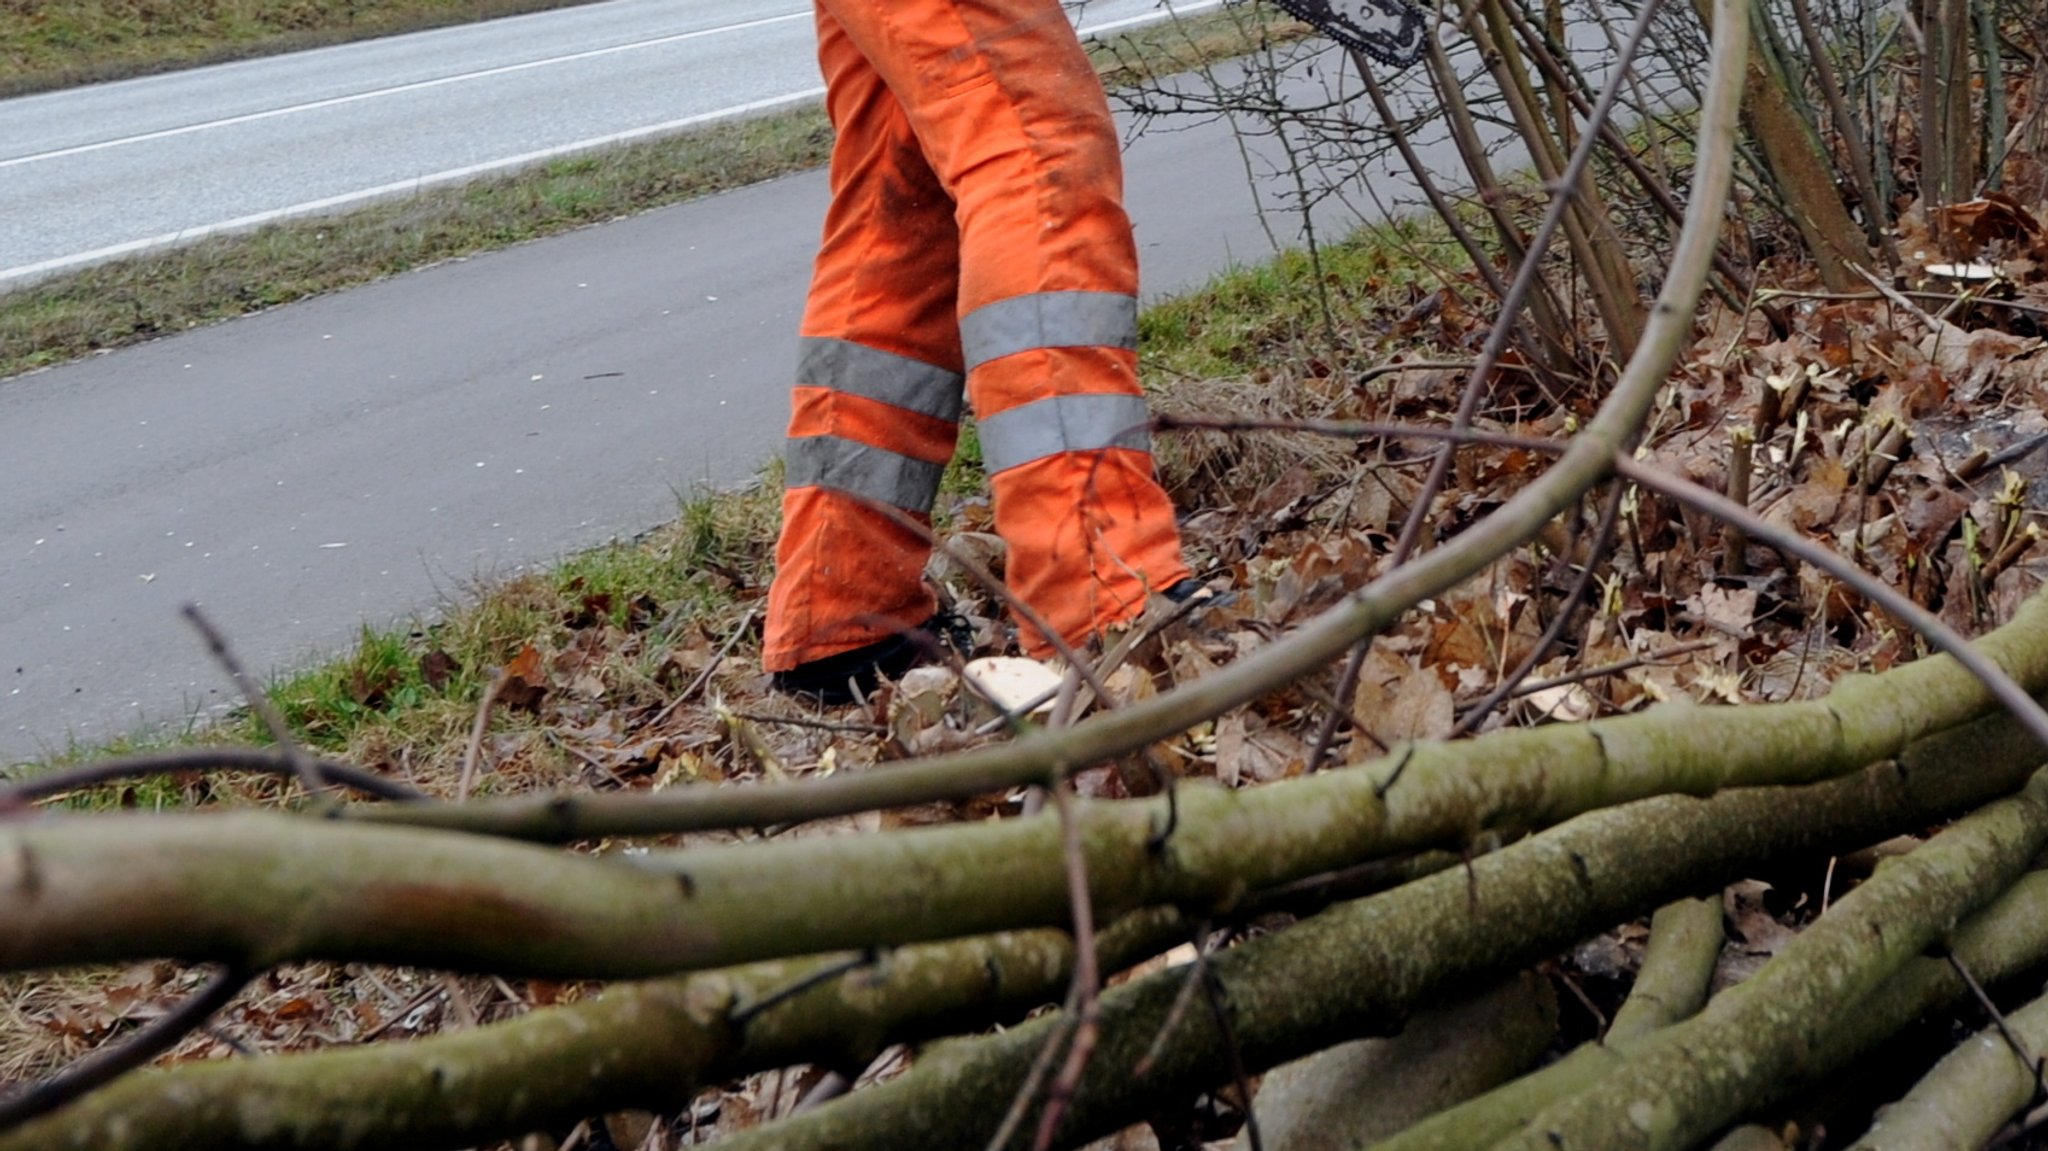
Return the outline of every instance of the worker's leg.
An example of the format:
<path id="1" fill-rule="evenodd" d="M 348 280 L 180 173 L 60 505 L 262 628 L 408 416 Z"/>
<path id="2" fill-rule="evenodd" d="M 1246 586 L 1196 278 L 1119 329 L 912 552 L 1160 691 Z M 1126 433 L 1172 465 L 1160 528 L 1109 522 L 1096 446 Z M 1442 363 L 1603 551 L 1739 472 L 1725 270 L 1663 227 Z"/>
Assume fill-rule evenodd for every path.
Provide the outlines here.
<path id="1" fill-rule="evenodd" d="M 968 386 L 994 491 L 997 529 L 1009 544 L 1007 575 L 1011 588 L 1069 639 L 1079 639 L 1142 612 L 1147 590 L 1162 590 L 1187 576 L 1170 504 L 1155 478 L 1145 427 L 1148 413 L 1135 374 L 1136 249 L 1122 205 L 1120 152 L 1106 97 L 1057 0 L 822 0 L 900 100 L 928 160 L 957 204 L 961 235 L 960 322 Z M 1044 652 L 1044 640 L 1026 628 L 1026 649 Z"/>
<path id="2" fill-rule="evenodd" d="M 927 524 L 940 476 L 953 452 L 964 390 L 955 301 L 958 243 L 954 206 L 920 153 L 901 105 L 833 18 L 819 10 L 819 56 L 827 80 L 829 113 L 838 133 L 830 168 L 833 193 L 802 328 L 802 355 L 788 440 L 784 520 L 767 620 L 763 666 L 778 672 L 882 639 L 927 621 L 936 606 L 921 577 L 930 552 L 926 539 L 867 502 L 872 499 Z"/>

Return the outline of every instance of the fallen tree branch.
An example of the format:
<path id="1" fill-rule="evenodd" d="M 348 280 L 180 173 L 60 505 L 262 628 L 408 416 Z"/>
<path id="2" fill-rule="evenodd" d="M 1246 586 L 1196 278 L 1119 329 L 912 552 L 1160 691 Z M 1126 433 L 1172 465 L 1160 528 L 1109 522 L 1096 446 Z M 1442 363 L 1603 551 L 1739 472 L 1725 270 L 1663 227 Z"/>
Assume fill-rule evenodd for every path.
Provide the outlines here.
<path id="1" fill-rule="evenodd" d="M 1419 1013 L 1395 1037 L 1351 1041 L 1267 1072 L 1255 1099 L 1274 1146 L 1295 1151 L 1348 1151 L 1397 1133 L 1431 1113 L 1460 1102 L 1526 1070 L 1540 1058 L 1557 1030 L 1557 1000 L 1550 982 L 1533 972 L 1524 972 L 1472 996 Z M 1249 1151 L 1241 1138 L 1237 1151 Z"/>
<path id="2" fill-rule="evenodd" d="M 0 818 L 31 804 L 81 790 L 127 780 L 192 772 L 249 771 L 282 778 L 297 778 L 298 766 L 284 749 L 237 746 L 179 749 L 106 759 L 40 773 L 0 785 Z M 427 798 L 415 789 L 347 763 L 315 758 L 311 764 L 322 780 L 387 800 L 423 800 Z"/>
<path id="3" fill-rule="evenodd" d="M 1660 908 L 1652 918 L 1648 945 L 1628 996 L 1616 1013 L 1602 1041 L 1611 1044 L 1626 1044 L 1694 1015 L 1707 1000 L 1711 979 L 1725 939 L 1723 913 L 1719 897 L 1679 900 Z"/>
<path id="4" fill-rule="evenodd" d="M 1064 931 L 1042 930 L 897 950 L 871 966 L 790 995 L 749 1016 L 743 1010 L 860 956 L 825 956 L 611 988 L 597 1001 L 537 1010 L 517 1019 L 404 1043 L 347 1047 L 309 1054 L 191 1064 L 126 1078 L 56 1113 L 0 1133 L 0 1151 L 27 1151 L 72 1143 L 102 1151 L 185 1151 L 190 1148 L 355 1149 L 462 1147 L 537 1130 L 562 1129 L 592 1115 L 637 1107 L 664 1112 L 687 1106 L 702 1085 L 803 1061 L 858 1068 L 895 1041 L 914 1041 L 992 1017 L 1013 1016 L 1040 1004 L 1072 974 L 1072 941 Z M 1105 963 L 1122 967 L 1180 939 L 1186 927 L 1170 913 L 1153 912 L 1118 923 L 1100 937 Z"/>
<path id="5" fill-rule="evenodd" d="M 597 1002 L 537 1011 L 514 1021 L 401 1044 L 183 1067 L 128 1078 L 0 1139 L 0 1151 L 76 1144 L 121 1151 L 206 1147 L 367 1148 L 395 1145 L 461 1147 L 627 1107 L 681 1107 L 702 1084 L 800 1061 L 856 1067 L 893 1042 L 911 1042 L 1029 1009 L 1059 995 L 1073 968 L 1071 936 L 1044 929 L 896 949 L 868 969 L 808 990 L 733 1027 L 732 1007 L 758 1000 L 845 956 L 798 960 L 612 988 Z M 1386 1031 L 1440 989 L 1515 968 L 1602 927 L 1786 852 L 1845 849 L 1964 810 L 2019 784 L 2036 760 L 2030 736 L 2000 713 L 1918 743 L 1899 759 L 1851 777 L 1797 789 L 1742 789 L 1704 800 L 1672 797 L 1596 813 L 1472 863 L 1470 905 L 1465 871 L 1451 870 L 1330 911 L 1282 934 L 1215 956 L 1249 1064 L 1256 1071 L 1352 1036 Z M 789 1121 L 838 1125 L 848 1104 L 882 1116 L 867 1146 L 982 1146 L 1058 1017 L 979 1041 L 934 1048 L 907 1079 L 927 1086 L 869 1088 Z M 1132 1119 L 1144 1096 L 1213 1087 L 1224 1063 L 1203 1012 L 1186 1012 L 1145 1076 L 1133 1074 L 1186 984 L 1176 969 L 1103 995 L 1104 1038 L 1060 1138 Z M 2048 952 L 2048 875 L 2021 884 L 2022 909 L 1998 920 L 2020 940 L 1989 956 L 1964 931 L 1955 946 L 1976 971 L 1993 980 Z M 1187 920 L 1149 911 L 1119 922 L 1099 938 L 1105 970 L 1186 938 Z M 881 1091 L 937 1092 L 929 1108 L 899 1110 Z M 1923 988 L 1885 1010 L 1906 1019 L 1932 1002 Z M 1930 960 L 1933 985 L 1956 982 L 1946 964 Z M 1327 1015 L 1301 990 L 1311 985 L 1328 994 Z"/>
<path id="6" fill-rule="evenodd" d="M 2023 793 L 1975 811 L 1908 855 L 1895 857 L 1794 938 L 1751 978 L 1713 999 L 1699 1016 L 1656 1032 L 1589 1090 L 1554 1103 L 1517 1135 L 1495 1144 L 1496 1151 L 1572 1151 L 1576 1149 L 1682 1151 L 1784 1092 L 1841 1017 L 1962 918 L 2012 884 L 2048 841 L 2048 776 L 2040 776 Z"/>
<path id="7" fill-rule="evenodd" d="M 1965 1041 L 1938 1063 L 1902 1099 L 1879 1110 L 1869 1130 L 1849 1151 L 1936 1151 L 1956 1147 L 1982 1147 L 1998 1133 L 2008 1119 L 2024 1110 L 2041 1093 L 2041 1068 L 2031 1065 L 2015 1050 L 2014 1038 L 2035 1052 L 2048 1045 L 2048 996 L 2043 996 L 2004 1017 L 2002 1026 L 1989 1027 Z M 1958 979 L 1977 966 L 1964 960 Z"/>
<path id="8" fill-rule="evenodd" d="M 157 956 L 258 966 L 308 957 L 384 961 L 555 978 L 632 978 L 800 954 L 1061 924 L 1071 913 L 1057 821 L 1048 817 L 596 859 L 490 838 L 267 814 L 115 814 L 0 823 L 0 970 Z M 1462 743 L 1411 745 L 1374 764 L 1234 793 L 1200 785 L 1175 789 L 1179 828 L 1161 845 L 1169 800 L 1075 804 L 1098 919 L 1165 903 L 1202 915 L 1226 911 L 1244 893 L 1427 847 L 1463 848 L 1478 835 L 1514 836 L 1596 808 L 1663 793 L 1709 794 L 1724 787 L 1811 782 L 1855 770 L 1986 711 L 1991 701 L 1982 683 L 1941 657 L 1846 681 L 1821 700 L 1729 709 L 1677 704 L 1585 724 L 1505 731 Z M 2036 597 L 1978 648 L 2029 687 L 2048 690 L 2048 597 Z"/>
<path id="9" fill-rule="evenodd" d="M 1270 1067 L 1352 1036 L 1392 1032 L 1410 1009 L 1477 980 L 1497 976 L 1657 903 L 1722 881 L 1770 856 L 1870 841 L 1919 801 L 1904 801 L 1901 792 L 1944 793 L 1962 809 L 1989 790 L 1971 758 L 1972 772 L 1880 767 L 1862 775 L 1797 790 L 1741 790 L 1705 800 L 1667 797 L 1592 813 L 1474 862 L 1469 873 L 1445 872 L 1375 897 L 1333 908 L 1282 933 L 1245 944 L 1211 961 L 1232 1009 L 1231 1021 L 1251 1070 Z M 735 1136 L 732 1151 L 807 1151 L 979 1145 L 1048 1026 L 1038 1021 L 996 1036 L 931 1047 L 908 1074 L 785 1122 Z M 1117 988 L 1103 996 L 1103 1037 L 1096 1056 L 1097 1072 L 1076 1096 L 1059 1140 L 1066 1145 L 1115 1130 L 1141 1115 L 1149 1099 L 1180 1097 L 1215 1086 L 1223 1064 L 1220 1033 L 1190 1014 L 1141 1080 L 1131 1070 L 1151 1044 L 1181 986 L 1177 973 L 1167 972 Z M 1999 780 L 1999 791 L 2025 777 L 2023 768 Z M 2041 924 L 2035 944 L 2048 951 L 2048 924 Z M 2018 762 L 2031 762 L 2022 734 Z"/>
<path id="10" fill-rule="evenodd" d="M 754 788 L 692 797 L 687 791 L 611 803 L 544 800 L 457 809 L 420 805 L 364 810 L 366 818 L 555 841 L 606 835 L 658 834 L 715 827 L 760 826 L 1038 785 L 1137 750 L 1318 671 L 1421 601 L 1463 582 L 1532 537 L 1611 472 L 1615 455 L 1638 431 L 1692 333 L 1695 308 L 1714 256 L 1732 171 L 1736 123 L 1748 30 L 1732 0 L 1723 0 L 1707 92 L 1702 102 L 1691 200 L 1670 260 L 1669 272 L 1634 352 L 1599 412 L 1571 441 L 1553 467 L 1514 495 L 1482 524 L 1378 578 L 1283 640 L 1265 646 L 1212 675 L 1066 728 L 984 748 L 894 766 L 886 772 L 843 775 L 797 788 Z"/>
<path id="11" fill-rule="evenodd" d="M 895 1042 L 911 1042 L 1045 1004 L 1071 979 L 1074 946 L 1064 930 L 1041 930 L 893 949 L 874 968 L 799 994 L 733 1027 L 730 1013 L 847 956 L 828 956 L 612 988 L 597 1003 L 541 1010 L 515 1020 L 400 1045 L 182 1067 L 128 1078 L 0 1139 L 0 1151 L 67 1145 L 138 1151 L 192 1147 L 384 1147 L 406 1132 L 422 1147 L 463 1147 L 620 1108 L 676 1109 L 702 1084 L 790 1063 L 857 1066 Z M 1896 761 L 1805 788 L 1745 788 L 1706 799 L 1671 797 L 1598 812 L 1470 864 L 1326 912 L 1285 933 L 1216 956 L 1251 1070 L 1267 1068 L 1349 1037 L 1388 1031 L 1437 989 L 1517 968 L 1576 939 L 1785 852 L 1843 850 L 1973 807 L 2018 785 L 2039 760 L 2030 734 L 2002 712 L 1918 742 Z M 1181 1098 L 1213 1086 L 1224 1064 L 1213 1028 L 1188 1011 L 1145 1075 L 1134 1075 L 1187 981 L 1177 970 L 1104 994 L 1104 1039 L 1060 1137 L 1133 1118 L 1141 1097 Z M 988 1040 L 934 1049 L 906 1079 L 937 1077 L 938 1109 L 972 1133 L 901 1131 L 934 1111 L 897 1112 L 888 1100 L 859 1105 L 884 1117 L 869 1147 L 983 1145 L 1049 1032 L 1066 1021 L 1051 1017 Z M 1990 980 L 2048 953 L 2048 876 L 2020 885 L 2032 900 L 2008 927 L 2024 941 L 1985 955 L 1964 931 L 1955 950 Z M 1186 937 L 1188 921 L 1147 910 L 1100 935 L 1103 969 L 1115 969 Z M 1911 1018 L 1957 984 L 1947 964 L 1927 960 L 1928 980 L 1851 1019 L 1854 1024 Z M 896 1087 L 885 1084 L 792 1118 L 806 1123 Z M 267 1143 L 243 1135 L 253 1118 L 264 1118 Z"/>
<path id="12" fill-rule="evenodd" d="M 1588 1088 L 1623 1059 L 1623 1053 L 1664 1027 L 1690 1016 L 1705 1002 L 1724 936 L 1721 905 L 1717 898 L 1679 900 L 1661 907 L 1653 918 L 1650 942 L 1633 988 L 1600 1042 L 1584 1044 L 1548 1066 L 1432 1116 L 1372 1146 L 1372 1151 L 1465 1151 L 1486 1146 L 1517 1131 L 1553 1100 Z"/>

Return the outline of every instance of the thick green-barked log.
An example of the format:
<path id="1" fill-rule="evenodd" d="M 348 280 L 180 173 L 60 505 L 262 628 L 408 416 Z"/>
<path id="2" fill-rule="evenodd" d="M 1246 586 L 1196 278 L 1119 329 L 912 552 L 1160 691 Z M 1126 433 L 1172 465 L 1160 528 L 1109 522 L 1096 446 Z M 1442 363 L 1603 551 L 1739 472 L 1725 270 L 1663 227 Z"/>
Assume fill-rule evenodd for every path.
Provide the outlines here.
<path id="1" fill-rule="evenodd" d="M 181 1068 L 132 1076 L 1 1139 L 0 1151 L 76 1146 L 108 1149 L 458 1147 L 619 1108 L 674 1109 L 704 1084 L 796 1061 L 854 1064 L 886 1043 L 963 1027 L 1060 996 L 1071 969 L 1071 944 L 1061 931 L 1038 931 L 898 950 L 873 971 L 860 971 L 733 1025 L 731 1012 L 816 969 L 812 960 L 616 988 L 596 1003 L 537 1012 L 517 1021 L 408 1044 Z M 1785 852 L 1844 849 L 1969 808 L 2018 786 L 2038 758 L 2027 735 L 2002 714 L 1919 743 L 1901 758 L 1848 778 L 1794 789 L 1742 789 L 1703 799 L 1669 797 L 1593 814 L 1473 863 L 1331 911 L 1282 934 L 1216 957 L 1238 1038 L 1256 1068 L 1273 1065 L 1357 1035 L 1391 1032 L 1408 1013 L 1472 980 L 1506 972 L 1591 933 Z M 934 1048 L 901 1083 L 862 1092 L 763 1137 L 801 1146 L 967 1146 L 987 1137 L 1050 1025 L 1039 1021 L 992 1039 Z M 1167 1047 L 1168 1059 L 1142 1080 L 1131 1073 L 1181 986 L 1170 972 L 1107 993 L 1105 1044 L 1084 1083 L 1069 1135 L 1103 1131 L 1141 1115 L 1145 1100 L 1212 1088 L 1224 1062 L 1207 1011 L 1191 1011 Z M 1171 917 L 1113 927 L 1104 940 L 1109 965 L 1142 953 L 1177 929 Z M 2005 951 L 2048 956 L 2048 882 L 2021 915 L 1998 920 L 2023 937 Z M 1988 978 L 2008 968 L 1977 958 Z"/>
<path id="2" fill-rule="evenodd" d="M 656 854 L 626 864 L 483 837 L 258 813 L 56 816 L 0 824 L 0 970 L 159 957 L 253 965 L 318 958 L 393 962 L 559 978 L 635 978 L 786 956 L 1063 924 L 1069 915 L 1059 831 L 1054 817 Z M 1936 658 L 1844 683 L 1822 701 L 1740 708 L 1670 707 L 1592 724 L 1503 733 L 1467 743 L 1414 745 L 1375 765 L 1239 792 L 1182 787 L 1175 833 L 1160 844 L 1155 833 L 1168 822 L 1166 802 L 1078 804 L 1095 904 L 1102 918 L 1166 903 L 1197 913 L 1227 911 L 1243 893 L 1418 847 L 1461 846 L 1483 832 L 1517 832 L 1644 796 L 1831 778 L 1897 753 L 1912 740 L 1965 722 L 1991 706 L 1986 689 L 1947 658 Z M 1981 645 L 2022 684 L 2048 687 L 2048 598 L 2038 597 Z"/>
<path id="3" fill-rule="evenodd" d="M 1677 896 L 1716 886 L 1746 867 L 1783 852 L 1844 849 L 1920 822 L 1907 811 L 1957 810 L 2019 783 L 2027 768 L 2006 774 L 1984 769 L 1999 758 L 1959 743 L 1912 766 L 1885 765 L 1855 777 L 1802 788 L 1733 791 L 1705 800 L 1671 796 L 1590 814 L 1475 862 L 1469 870 L 1443 873 L 1325 913 L 1278 936 L 1254 941 L 1214 960 L 1237 1046 L 1250 1069 L 1270 1067 L 1357 1035 L 1391 1031 L 1406 1012 L 1471 980 L 1500 974 Z M 984 1145 L 1052 1023 L 1038 1022 L 993 1038 L 963 1041 L 932 1050 L 908 1076 L 733 1141 L 734 1148 L 823 1149 Z M 1133 1071 L 1168 1017 L 1180 981 L 1169 972 L 1116 990 L 1102 998 L 1103 1038 L 1061 1131 L 1063 1143 L 1106 1133 L 1142 1116 L 1148 1099 L 1182 1097 L 1215 1087 L 1226 1061 L 1221 1038 L 1206 1012 L 1188 1012 L 1145 1078 Z M 2038 759 L 2024 735 L 2014 748 L 2019 764 Z"/>
<path id="4" fill-rule="evenodd" d="M 1782 1093 L 1791 1081 L 1814 1070 L 1810 1061 L 1845 1015 L 1929 945 L 1943 938 L 1959 920 L 2012 884 L 2048 842 L 2048 776 L 2038 777 L 2020 794 L 1987 806 L 1946 829 L 1911 854 L 1884 861 L 1874 876 L 1832 906 L 1749 979 L 1717 996 L 1693 1019 L 1665 1028 L 1627 1053 L 1624 1063 L 1587 1090 L 1551 1105 L 1519 1133 L 1494 1145 L 1497 1151 L 1680 1151 L 1693 1146 Z"/>

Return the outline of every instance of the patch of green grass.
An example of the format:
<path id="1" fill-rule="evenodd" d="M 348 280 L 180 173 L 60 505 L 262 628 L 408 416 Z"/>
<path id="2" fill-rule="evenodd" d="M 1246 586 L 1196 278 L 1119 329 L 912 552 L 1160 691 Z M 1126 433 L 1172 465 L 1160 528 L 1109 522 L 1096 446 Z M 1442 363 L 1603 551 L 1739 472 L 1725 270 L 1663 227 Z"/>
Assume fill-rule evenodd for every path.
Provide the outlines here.
<path id="1" fill-rule="evenodd" d="M 816 109 L 718 125 L 691 135 L 565 160 L 520 173 L 368 206 L 345 215 L 279 223 L 245 235 L 215 237 L 194 245 L 80 270 L 0 296 L 0 378 L 92 353 L 367 282 L 431 263 L 552 234 L 755 182 L 826 160 L 832 134 L 821 112 Z"/>
<path id="2" fill-rule="evenodd" d="M 1222 273 L 1199 290 L 1149 307 L 1140 316 L 1140 344 L 1145 370 L 1152 379 L 1235 377 L 1309 354 L 1342 355 L 1347 347 L 1329 347 L 1324 317 L 1326 306 L 1342 341 L 1372 330 L 1371 313 L 1405 297 L 1417 284 L 1437 285 L 1438 269 L 1464 267 L 1464 257 L 1439 219 L 1427 216 L 1368 226 L 1339 242 L 1322 246 L 1316 262 L 1300 250 L 1286 252 L 1267 262 Z"/>
<path id="3" fill-rule="evenodd" d="M 0 97 L 276 53 L 592 2 L 586 0 L 207 0 L 0 0 Z"/>
<path id="4" fill-rule="evenodd" d="M 962 414 L 954 458 L 948 465 L 941 477 L 940 492 L 942 496 L 958 496 L 978 494 L 986 489 L 986 478 L 978 432 L 978 427 L 971 414 Z"/>
<path id="5" fill-rule="evenodd" d="M 579 632 L 608 629 L 640 639 L 615 645 L 591 669 L 608 687 L 614 707 L 641 697 L 659 698 L 658 668 L 672 645 L 701 623 L 726 627 L 740 604 L 765 584 L 779 519 L 779 478 L 737 491 L 699 494 L 683 502 L 677 519 L 642 538 L 571 555 L 550 571 L 527 574 L 477 591 L 474 599 L 430 623 L 384 629 L 365 628 L 351 654 L 282 679 L 267 690 L 297 736 L 313 747 L 374 763 L 403 747 L 420 764 L 457 763 L 479 703 L 495 673 L 530 645 L 549 657 L 574 645 Z M 242 716 L 227 733 L 243 741 L 268 742 L 254 716 Z"/>
<path id="6" fill-rule="evenodd" d="M 1191 18 L 1166 20 L 1092 43 L 1090 49 L 1106 88 L 1133 87 L 1267 47 L 1296 40 L 1312 33 L 1308 24 L 1275 14 L 1271 8 L 1234 4 L 1222 10 Z"/>

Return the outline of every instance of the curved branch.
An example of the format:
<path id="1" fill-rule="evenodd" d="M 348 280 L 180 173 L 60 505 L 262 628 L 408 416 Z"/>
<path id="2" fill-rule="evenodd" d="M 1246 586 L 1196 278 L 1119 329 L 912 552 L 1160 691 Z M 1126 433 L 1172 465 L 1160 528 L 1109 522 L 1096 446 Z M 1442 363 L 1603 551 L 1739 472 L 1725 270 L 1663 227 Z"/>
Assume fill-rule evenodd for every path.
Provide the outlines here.
<path id="1" fill-rule="evenodd" d="M 770 824 L 967 796 L 1045 781 L 1137 750 L 1314 672 L 1379 631 L 1414 604 L 1464 581 L 1532 537 L 1611 471 L 1614 454 L 1636 433 L 1692 332 L 1694 309 L 1711 265 L 1733 165 L 1735 113 L 1741 89 L 1717 69 L 1703 111 L 1692 197 L 1667 278 L 1640 342 L 1610 397 L 1550 470 L 1508 500 L 1494 515 L 1446 544 L 1384 575 L 1294 633 L 1200 680 L 1064 729 L 989 747 L 806 784 L 699 795 L 686 791 L 609 804 L 525 800 L 453 810 L 410 805 L 356 812 L 363 819 L 553 840 Z M 1731 17 L 1725 41 L 1746 53 L 1746 28 Z"/>
<path id="2" fill-rule="evenodd" d="M 289 753 L 277 748 L 226 746 L 183 749 L 113 758 L 42 773 L 0 785 L 0 814 L 17 805 L 28 805 L 69 792 L 119 781 L 186 772 L 205 772 L 231 770 L 251 771 L 283 778 L 298 778 L 298 771 Z M 416 790 L 350 764 L 318 758 L 311 763 L 315 772 L 325 783 L 342 785 L 378 798 L 393 800 L 422 800 L 427 797 Z"/>
<path id="3" fill-rule="evenodd" d="M 1124 755 L 1259 697 L 1332 662 L 1416 603 L 1459 584 L 1531 538 L 1611 471 L 1614 455 L 1638 430 L 1693 330 L 1694 310 L 1713 260 L 1731 178 L 1741 73 L 1728 67 L 1747 52 L 1747 28 L 1731 15 L 1715 45 L 1716 62 L 1702 111 L 1692 195 L 1664 284 L 1635 352 L 1602 408 L 1565 450 L 1558 463 L 1475 528 L 1383 576 L 1292 634 L 1200 680 L 1064 729 L 989 747 L 791 787 L 765 787 L 701 797 L 687 792 L 633 799 L 626 805 L 566 804 L 554 800 L 522 801 L 452 811 L 409 805 L 361 812 L 366 819 L 547 839 L 658 833 L 819 818 L 1034 784 Z"/>
<path id="4" fill-rule="evenodd" d="M 209 651 L 268 731 L 276 745 L 292 766 L 294 774 L 310 798 L 316 797 L 321 785 L 321 778 L 310 754 L 300 747 L 282 715 L 236 657 L 223 632 L 217 628 L 196 602 L 187 602 L 180 611 L 199 634 Z"/>
<path id="5" fill-rule="evenodd" d="M 986 931 L 1065 924 L 1072 913 L 1057 821 L 1047 817 L 595 859 L 487 837 L 266 813 L 121 814 L 0 822 L 0 969 L 148 957 L 261 964 L 301 958 L 376 959 L 558 978 L 640 977 L 790 954 L 900 944 Z M 1465 742 L 1414 744 L 1377 763 L 1232 793 L 1209 785 L 1175 789 L 1180 826 L 1162 842 L 1168 799 L 1076 804 L 1091 895 L 1101 916 L 1169 903 L 1199 914 L 1229 910 L 1245 893 L 1428 847 L 1461 848 L 1482 834 L 1514 835 L 1600 807 L 1673 791 L 1700 795 L 1735 786 L 1812 782 L 1853 771 L 1996 706 L 1983 685 L 1952 660 L 1933 659 L 1844 682 L 1823 699 L 1725 709 L 1673 704 L 1583 724 L 1503 731 Z M 2048 688 L 2048 596 L 2037 596 L 1977 647 L 2032 689 Z M 410 805 L 372 810 L 440 810 Z"/>
<path id="6" fill-rule="evenodd" d="M 679 1107 L 701 1084 L 800 1061 L 855 1066 L 885 1047 L 984 1024 L 1055 998 L 1073 970 L 1068 932 L 1051 928 L 893 950 L 859 978 L 832 980 L 732 1026 L 732 1005 L 756 1001 L 846 957 L 827 956 L 612 988 L 598 1001 L 536 1011 L 517 1020 L 405 1043 L 187 1066 L 129 1078 L 0 1139 L 0 1151 L 83 1145 L 110 1151 L 183 1151 L 184 1147 L 369 1148 L 396 1145 L 467 1146 L 613 1109 Z M 1457 870 L 1335 909 L 1283 934 L 1215 957 L 1249 1066 L 1263 1068 L 1346 1035 L 1393 1029 L 1422 999 L 1480 969 L 1503 971 L 1649 906 L 1783 852 L 1858 844 L 1968 808 L 2015 786 L 2035 762 L 2027 737 L 2002 713 L 1915 746 L 1901 761 L 1805 789 L 1743 789 L 1704 800 L 1670 797 L 1601 813 L 1475 861 L 1472 878 Z M 1077 1125 L 1100 1130 L 1146 1095 L 1214 1086 L 1223 1071 L 1204 1012 L 1185 1013 L 1148 1075 L 1134 1073 L 1187 982 L 1176 969 L 1106 993 L 1104 1045 L 1076 1100 Z M 1008 1080 L 948 1080 L 933 1107 L 944 1122 L 976 1125 L 984 1142 L 1056 1017 L 990 1039 L 935 1048 L 920 1060 L 922 1082 L 1006 1050 L 1018 1057 Z M 1991 914 L 2005 940 L 1998 955 L 1977 951 L 1981 926 L 1965 927 L 1955 946 L 1985 979 L 2028 966 L 2048 949 L 2048 873 L 2028 879 Z M 816 1110 L 837 1124 L 851 1102 L 888 1113 L 866 1146 L 978 1146 L 976 1139 L 918 1126 L 926 1116 L 890 1107 L 905 1088 L 885 1084 Z M 1104 968 L 1117 968 L 1187 936 L 1187 920 L 1152 910 L 1116 923 L 1100 936 Z M 1936 1001 L 1887 997 L 1885 1019 L 1910 1018 Z M 1326 1000 L 1343 1019 L 1315 1015 Z M 1945 962 L 1921 962 L 1951 980 Z M 1961 760 L 1975 771 L 1942 770 Z"/>
<path id="7" fill-rule="evenodd" d="M 1827 547 L 1780 528 L 1732 500 L 1680 478 L 1627 458 L 1617 458 L 1616 470 L 1626 478 L 1740 528 L 1750 536 L 1829 573 L 1879 604 L 1969 671 L 2048 748 L 2048 711 L 1995 663 L 1988 660 L 1948 624 L 1901 593 Z"/>
<path id="8" fill-rule="evenodd" d="M 47 1079 L 0 1098 L 0 1131 L 5 1131 L 50 1112 L 136 1068 L 142 1067 L 181 1041 L 229 1003 L 253 977 L 251 971 L 229 967 L 219 970 L 196 992 L 168 1012 L 132 1033 L 127 1039 L 82 1058 Z"/>

